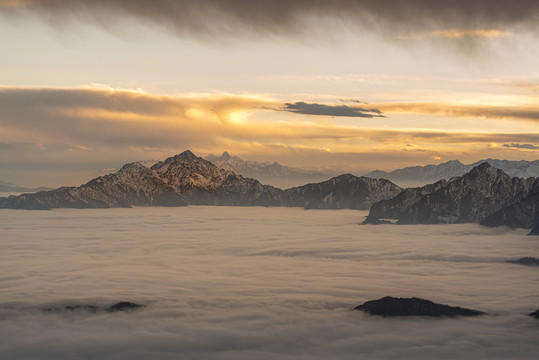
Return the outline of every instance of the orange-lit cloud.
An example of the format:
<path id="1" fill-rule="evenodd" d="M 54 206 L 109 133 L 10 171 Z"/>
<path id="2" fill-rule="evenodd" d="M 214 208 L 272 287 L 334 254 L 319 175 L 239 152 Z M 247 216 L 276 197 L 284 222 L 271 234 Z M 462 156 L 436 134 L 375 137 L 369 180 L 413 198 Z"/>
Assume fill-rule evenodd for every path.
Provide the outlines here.
<path id="1" fill-rule="evenodd" d="M 375 105 L 386 113 L 409 113 L 439 115 L 453 117 L 474 117 L 490 119 L 507 119 L 525 121 L 539 122 L 539 104 L 501 105 L 492 105 L 470 104 L 455 103 L 433 102 L 404 102 L 400 103 L 379 103 Z"/>
<path id="2" fill-rule="evenodd" d="M 178 138 L 195 142 L 210 142 L 220 138 L 242 140 L 307 142 L 330 143 L 336 141 L 354 141 L 358 143 L 399 144 L 404 142 L 455 143 L 461 144 L 483 142 L 536 141 L 538 135 L 529 133 L 511 134 L 487 132 L 448 131 L 416 129 L 378 129 L 370 127 L 338 125 L 334 123 L 305 119 L 302 114 L 282 116 L 277 111 L 272 119 L 261 122 L 256 121 L 256 114 L 281 105 L 281 101 L 247 96 L 209 95 L 174 97 L 119 90 L 83 89 L 8 89 L 0 90 L 0 103 L 4 111 L 0 116 L 0 123 L 5 132 L 11 129 L 25 130 L 27 136 L 59 138 L 77 137 L 81 143 L 88 142 L 90 148 L 97 143 L 111 147 L 124 142 L 136 142 L 146 139 L 148 147 L 158 143 L 172 145 Z M 405 103 L 401 104 L 377 104 L 387 112 L 407 112 L 457 116 L 512 117 L 536 120 L 535 110 L 491 107 L 458 107 L 448 104 Z"/>
<path id="3" fill-rule="evenodd" d="M 399 128 L 373 127 L 372 122 L 384 122 L 385 118 L 361 118 L 357 124 L 319 119 L 324 117 L 269 110 L 282 107 L 286 101 L 253 96 L 234 96 L 226 94 L 207 94 L 176 96 L 155 95 L 133 91 L 102 89 L 58 89 L 0 88 L 0 144 L 3 168 L 9 168 L 17 163 L 32 162 L 39 158 L 41 164 L 55 160 L 59 162 L 105 162 L 102 167 L 116 166 L 123 162 L 148 158 L 157 159 L 188 149 L 201 154 L 226 150 L 238 155 L 255 157 L 262 160 L 276 160 L 294 165 L 329 166 L 362 166 L 366 170 L 375 168 L 390 168 L 395 160 L 428 162 L 434 160 L 469 157 L 474 161 L 487 156 L 503 156 L 517 152 L 530 153 L 529 146 L 512 146 L 516 144 L 539 144 L 539 133 L 527 132 L 510 133 L 491 131 L 442 130 L 424 129 L 403 126 Z M 402 105 L 376 104 L 385 111 L 426 112 L 424 104 Z M 444 110 L 443 115 L 457 116 L 461 114 Z M 434 111 L 427 107 L 429 113 L 442 114 L 441 110 Z"/>
<path id="4" fill-rule="evenodd" d="M 458 39 L 466 37 L 489 38 L 507 37 L 511 35 L 507 32 L 495 29 L 480 29 L 476 30 L 472 29 L 447 29 L 445 30 L 440 30 L 434 31 L 429 33 L 429 35 L 439 37 L 454 39 Z"/>
<path id="5" fill-rule="evenodd" d="M 449 29 L 437 30 L 419 33 L 415 33 L 404 35 L 396 36 L 392 36 L 392 38 L 397 39 L 415 39 L 438 38 L 454 39 L 477 38 L 502 38 L 511 36 L 511 33 L 502 30 L 496 29 L 476 29 L 454 28 Z"/>

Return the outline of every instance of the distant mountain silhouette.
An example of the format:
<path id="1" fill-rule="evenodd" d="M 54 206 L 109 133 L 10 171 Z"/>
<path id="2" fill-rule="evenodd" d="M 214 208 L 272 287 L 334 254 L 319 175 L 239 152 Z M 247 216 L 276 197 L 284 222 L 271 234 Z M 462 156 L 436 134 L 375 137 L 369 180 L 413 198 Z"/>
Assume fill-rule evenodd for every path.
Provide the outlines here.
<path id="1" fill-rule="evenodd" d="M 366 177 L 387 179 L 402 187 L 417 187 L 436 182 L 440 180 L 448 180 L 454 177 L 461 176 L 469 172 L 475 167 L 483 163 L 488 163 L 492 166 L 501 170 L 511 177 L 519 177 L 523 178 L 534 177 L 539 177 L 539 160 L 533 161 L 514 161 L 493 159 L 489 159 L 481 160 L 469 165 L 465 165 L 457 160 L 453 160 L 436 165 L 432 165 L 408 167 L 388 172 L 378 170 L 365 174 Z"/>
<path id="2" fill-rule="evenodd" d="M 235 173 L 247 177 L 258 179 L 261 183 L 268 184 L 284 189 L 309 183 L 322 181 L 330 178 L 336 174 L 326 172 L 310 171 L 295 167 L 284 166 L 276 162 L 270 163 L 271 162 L 246 161 L 236 156 L 231 155 L 225 151 L 220 157 L 213 154 L 208 155 L 206 159 L 214 164 L 218 167 L 233 171 Z"/>
<path id="3" fill-rule="evenodd" d="M 6 182 L 2 181 L 0 181 L 0 192 L 34 192 L 47 190 L 51 190 L 51 188 L 43 187 L 33 188 L 25 187 Z"/>

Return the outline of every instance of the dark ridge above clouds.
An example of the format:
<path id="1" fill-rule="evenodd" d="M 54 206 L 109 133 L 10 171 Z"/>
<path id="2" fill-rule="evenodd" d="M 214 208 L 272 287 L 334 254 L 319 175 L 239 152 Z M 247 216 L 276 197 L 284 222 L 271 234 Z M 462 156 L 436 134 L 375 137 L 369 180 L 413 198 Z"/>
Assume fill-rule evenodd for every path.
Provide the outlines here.
<path id="1" fill-rule="evenodd" d="M 36 13 L 52 24 L 58 25 L 57 21 L 93 23 L 105 28 L 115 27 L 108 21 L 120 18 L 162 26 L 181 36 L 205 38 L 223 38 L 232 36 L 251 37 L 274 35 L 288 37 L 311 35 L 313 31 L 320 35 L 345 29 L 357 29 L 389 35 L 400 36 L 419 32 L 449 29 L 483 29 L 524 27 L 535 28 L 539 10 L 539 2 L 532 0 L 479 0 L 473 1 L 455 0 L 451 1 L 441 0 L 388 0 L 384 1 L 370 0 L 248 0 L 196 0 L 155 0 L 151 1 L 135 0 L 30 0 L 24 1 L 0 0 L 0 5 L 5 12 L 16 13 L 23 9 Z"/>
<path id="2" fill-rule="evenodd" d="M 366 118 L 381 117 L 385 117 L 379 109 L 373 108 L 352 107 L 344 105 L 328 105 L 316 103 L 296 102 L 294 103 L 286 103 L 282 110 L 295 113 L 310 115 L 332 116 L 351 117 L 361 117 Z"/>

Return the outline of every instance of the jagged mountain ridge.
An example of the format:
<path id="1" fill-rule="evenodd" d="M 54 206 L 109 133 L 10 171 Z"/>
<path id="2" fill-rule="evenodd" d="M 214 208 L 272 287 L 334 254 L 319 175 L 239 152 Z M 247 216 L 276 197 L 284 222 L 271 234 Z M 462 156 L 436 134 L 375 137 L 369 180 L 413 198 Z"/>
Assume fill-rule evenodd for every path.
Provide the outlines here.
<path id="1" fill-rule="evenodd" d="M 358 209 L 369 209 L 372 204 L 378 201 L 391 198 L 400 193 L 403 189 L 389 181 L 384 179 L 374 179 L 363 177 L 357 177 L 350 174 L 346 174 L 318 183 L 308 184 L 290 189 L 285 191 L 288 206 L 301 206 L 308 209 L 337 209 L 341 208 Z"/>
<path id="2" fill-rule="evenodd" d="M 260 184 L 257 180 L 244 178 L 229 171 L 218 168 L 206 160 L 197 157 L 188 150 L 148 168 L 139 163 L 126 164 L 116 173 L 98 177 L 79 187 L 64 187 L 54 190 L 8 197 L 0 199 L 0 208 L 48 209 L 53 208 L 97 208 L 143 206 L 182 206 L 191 204 L 204 205 L 265 205 L 280 204 L 282 200 L 282 190 Z"/>
<path id="3" fill-rule="evenodd" d="M 246 161 L 236 156 L 230 155 L 226 150 L 220 157 L 213 154 L 208 155 L 205 159 L 222 168 L 232 171 L 245 177 L 254 178 L 265 184 L 269 184 L 284 189 L 309 183 L 323 181 L 335 175 L 335 174 L 313 171 L 282 165 L 276 162 L 270 163 L 271 162 Z"/>
<path id="4" fill-rule="evenodd" d="M 436 183 L 421 188 L 409 189 L 392 199 L 378 202 L 371 207 L 369 217 L 377 218 L 397 219 L 399 224 L 426 224 L 479 222 L 496 212 L 524 199 L 529 193 L 534 183 L 535 179 L 512 178 L 499 169 L 493 167 L 487 163 L 482 163 L 463 176 L 454 178 L 448 181 L 442 180 Z"/>
<path id="5" fill-rule="evenodd" d="M 535 181 L 531 189 L 525 198 L 510 205 L 494 213 L 482 220 L 480 224 L 493 227 L 498 226 L 507 226 L 513 228 L 531 228 L 539 224 L 539 178 L 535 180 Z"/>
<path id="6" fill-rule="evenodd" d="M 389 172 L 378 170 L 363 175 L 367 177 L 378 178 L 385 178 L 403 187 L 417 187 L 436 182 L 440 180 L 448 180 L 454 177 L 461 176 L 469 172 L 475 167 L 485 162 L 496 168 L 500 169 L 511 177 L 518 177 L 522 178 L 535 177 L 539 177 L 539 160 L 531 161 L 516 161 L 493 159 L 488 159 L 480 160 L 472 164 L 466 165 L 457 160 L 452 160 L 436 165 L 416 166 L 399 169 Z"/>
<path id="7" fill-rule="evenodd" d="M 44 209 L 59 208 L 97 208 L 143 206 L 221 205 L 236 206 L 299 206 L 309 208 L 344 208 L 367 209 L 373 202 L 391 197 L 403 190 L 386 180 L 360 178 L 350 175 L 344 175 L 319 184 L 310 184 L 285 191 L 269 185 L 262 185 L 258 180 L 244 177 L 229 170 L 219 168 L 210 162 L 194 155 L 190 150 L 183 153 L 159 162 L 149 168 L 137 162 L 124 165 L 118 172 L 98 177 L 79 187 L 62 187 L 55 190 L 0 198 L 0 208 Z"/>
<path id="8" fill-rule="evenodd" d="M 486 162 L 493 166 L 502 170 L 511 177 L 519 177 L 523 178 L 534 177 L 539 177 L 539 160 L 531 161 L 522 160 L 514 161 L 487 158 L 471 164 L 464 164 L 458 160 L 451 160 L 437 165 L 415 166 L 399 169 L 389 172 L 377 170 L 362 175 L 371 178 L 384 178 L 402 187 L 417 187 L 434 183 L 440 180 L 448 180 L 454 177 L 461 176 L 469 172 L 475 167 Z M 246 161 L 225 151 L 220 157 L 213 154 L 209 155 L 205 158 L 218 166 L 232 171 L 243 176 L 256 178 L 262 182 L 281 188 L 300 186 L 306 183 L 320 182 L 336 175 L 329 171 L 311 171 L 282 165 L 276 162 Z"/>
<path id="9" fill-rule="evenodd" d="M 283 191 L 270 185 L 262 185 L 258 180 L 237 175 L 232 171 L 220 168 L 208 161 L 196 156 L 190 150 L 170 158 L 162 162 L 155 163 L 151 168 L 165 183 L 186 198 L 189 203 L 195 205 L 254 205 L 277 206 L 283 202 Z"/>
<path id="10" fill-rule="evenodd" d="M 160 179 L 156 177 L 153 171 L 138 163 L 130 163 L 125 165 L 116 173 L 98 177 L 78 187 L 61 187 L 54 190 L 16 196 L 0 199 L 0 208 L 44 209 L 59 208 L 98 208 L 144 206 L 149 205 L 176 206 L 187 205 L 186 201 Z"/>

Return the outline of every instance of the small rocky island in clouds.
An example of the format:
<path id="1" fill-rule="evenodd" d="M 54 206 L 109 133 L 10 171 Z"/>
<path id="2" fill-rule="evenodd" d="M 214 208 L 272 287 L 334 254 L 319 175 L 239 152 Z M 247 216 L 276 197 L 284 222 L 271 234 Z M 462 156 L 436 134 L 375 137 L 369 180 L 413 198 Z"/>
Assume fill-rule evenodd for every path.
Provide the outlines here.
<path id="1" fill-rule="evenodd" d="M 485 313 L 477 310 L 451 306 L 435 303 L 429 300 L 418 298 L 399 298 L 387 296 L 380 299 L 368 301 L 356 307 L 355 310 L 360 310 L 373 315 L 377 315 L 387 317 L 410 316 L 448 317 L 465 316 L 474 316 L 485 315 Z"/>

